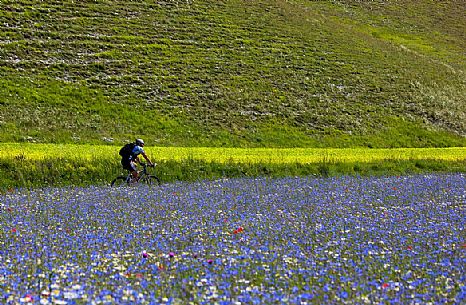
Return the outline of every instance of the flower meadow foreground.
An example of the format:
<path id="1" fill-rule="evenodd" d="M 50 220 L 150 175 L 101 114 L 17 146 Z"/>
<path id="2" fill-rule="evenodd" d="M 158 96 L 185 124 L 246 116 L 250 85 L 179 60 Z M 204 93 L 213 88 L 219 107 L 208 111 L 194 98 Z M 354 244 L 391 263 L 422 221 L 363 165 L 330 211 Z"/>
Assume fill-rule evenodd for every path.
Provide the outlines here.
<path id="1" fill-rule="evenodd" d="M 237 179 L 163 185 L 159 188 L 127 187 L 115 189 L 106 187 L 68 188 L 51 188 L 31 190 L 13 190 L 0 196 L 0 304 L 11 304 L 309 304 L 464 304 L 466 296 L 466 233 L 466 176 L 461 174 L 366 178 L 350 177 L 331 178 Z"/>

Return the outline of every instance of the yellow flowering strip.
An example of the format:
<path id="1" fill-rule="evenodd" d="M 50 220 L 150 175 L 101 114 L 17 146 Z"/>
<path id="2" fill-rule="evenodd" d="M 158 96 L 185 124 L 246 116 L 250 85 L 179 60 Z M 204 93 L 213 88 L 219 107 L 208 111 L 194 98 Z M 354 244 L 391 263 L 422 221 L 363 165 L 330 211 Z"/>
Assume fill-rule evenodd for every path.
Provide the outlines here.
<path id="1" fill-rule="evenodd" d="M 428 159 L 454 161 L 466 160 L 466 148 L 422 148 L 416 149 L 412 148 L 392 149 L 347 148 L 343 149 L 307 148 L 283 148 L 279 149 L 267 148 L 189 148 L 163 147 L 150 150 L 160 159 L 173 159 L 178 160 L 188 158 L 219 162 L 258 163 L 262 162 L 276 164 L 303 163 L 314 163 L 326 161 L 331 162 L 370 162 L 382 160 L 407 160 Z"/>
<path id="2" fill-rule="evenodd" d="M 179 161 L 189 159 L 202 160 L 208 162 L 215 162 L 224 163 L 228 162 L 245 163 L 268 163 L 275 164 L 333 162 L 372 162 L 384 160 L 415 160 L 426 159 L 452 161 L 461 161 L 466 160 L 466 147 L 444 148 L 408 148 L 386 149 L 352 148 L 337 149 L 331 148 L 227 148 L 201 147 L 149 147 L 145 148 L 149 156 L 155 160 L 172 160 Z M 0 148 L 0 159 L 9 159 L 14 158 L 18 159 L 35 160 L 50 158 L 79 159 L 118 159 L 120 146 L 96 145 L 57 144 L 1 143 Z"/>

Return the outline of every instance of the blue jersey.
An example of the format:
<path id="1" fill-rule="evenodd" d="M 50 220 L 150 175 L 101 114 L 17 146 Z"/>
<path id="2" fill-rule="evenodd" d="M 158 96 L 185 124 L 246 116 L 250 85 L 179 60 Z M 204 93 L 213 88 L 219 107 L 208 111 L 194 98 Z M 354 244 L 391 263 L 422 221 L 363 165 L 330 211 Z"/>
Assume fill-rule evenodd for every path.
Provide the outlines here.
<path id="1" fill-rule="evenodd" d="M 134 160 L 139 154 L 145 154 L 145 152 L 141 146 L 136 145 L 133 149 L 131 153 L 130 160 Z"/>

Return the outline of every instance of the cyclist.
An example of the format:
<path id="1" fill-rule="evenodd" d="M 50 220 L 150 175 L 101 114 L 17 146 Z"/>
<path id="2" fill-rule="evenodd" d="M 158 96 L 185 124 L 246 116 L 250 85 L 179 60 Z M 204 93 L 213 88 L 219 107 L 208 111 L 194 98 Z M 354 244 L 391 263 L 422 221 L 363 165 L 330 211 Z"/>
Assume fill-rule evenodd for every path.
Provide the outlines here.
<path id="1" fill-rule="evenodd" d="M 148 162 L 149 166 L 156 166 L 147 156 L 143 148 L 145 144 L 142 139 L 136 139 L 135 143 L 130 143 L 126 145 L 120 150 L 120 154 L 122 157 L 121 163 L 123 168 L 131 172 L 132 178 L 134 181 L 138 181 L 139 177 L 139 174 L 136 168 L 136 163 L 141 163 L 140 158 L 139 160 L 139 155 L 142 155 L 147 162 Z"/>

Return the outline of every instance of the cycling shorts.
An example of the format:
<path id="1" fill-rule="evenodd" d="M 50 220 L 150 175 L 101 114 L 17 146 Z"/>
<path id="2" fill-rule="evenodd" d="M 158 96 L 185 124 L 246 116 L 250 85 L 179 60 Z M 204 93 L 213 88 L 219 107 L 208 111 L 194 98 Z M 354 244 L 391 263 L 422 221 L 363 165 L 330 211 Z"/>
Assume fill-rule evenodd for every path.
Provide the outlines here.
<path id="1" fill-rule="evenodd" d="M 122 165 L 124 169 L 125 169 L 132 172 L 135 171 L 136 171 L 136 164 L 130 160 L 128 160 L 122 159 L 121 162 Z"/>

